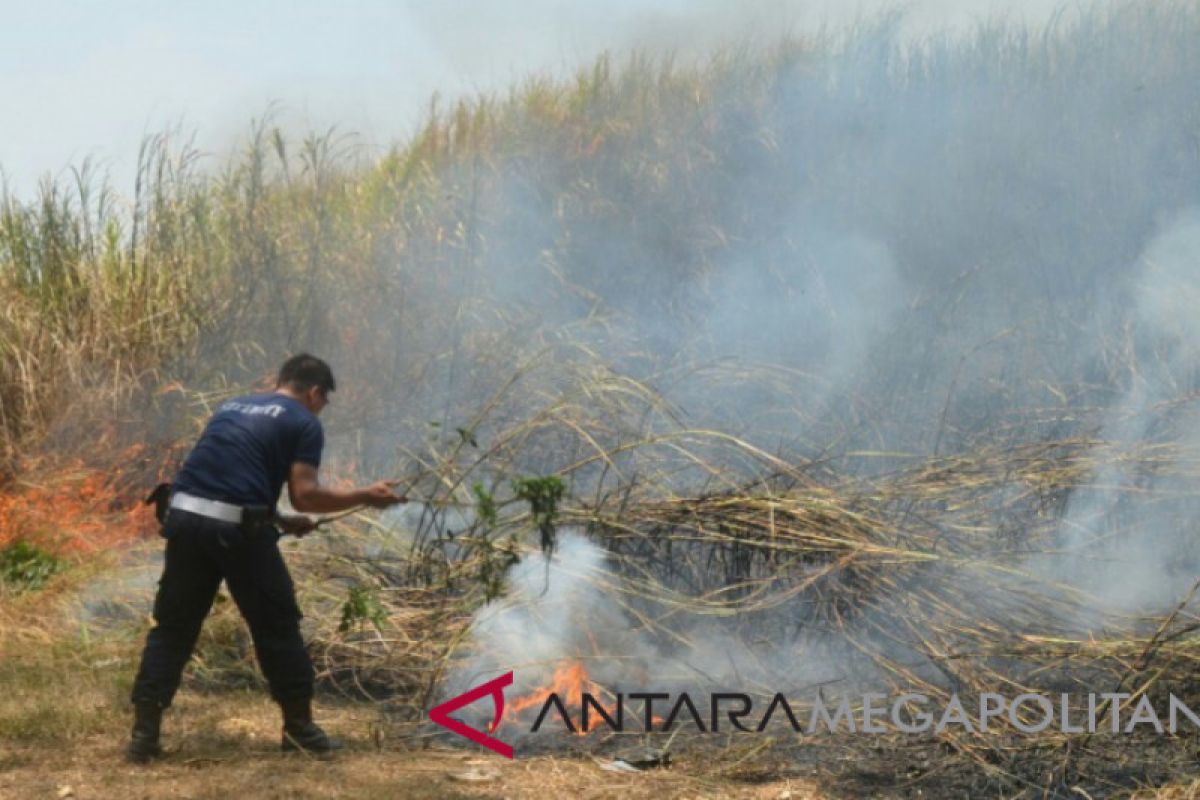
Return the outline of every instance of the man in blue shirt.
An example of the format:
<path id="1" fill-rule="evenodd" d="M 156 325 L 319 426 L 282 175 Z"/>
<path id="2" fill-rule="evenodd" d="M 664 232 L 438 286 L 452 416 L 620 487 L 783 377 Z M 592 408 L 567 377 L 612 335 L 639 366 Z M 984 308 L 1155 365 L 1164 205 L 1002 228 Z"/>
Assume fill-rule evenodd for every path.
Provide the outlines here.
<path id="1" fill-rule="evenodd" d="M 154 603 L 155 626 L 149 633 L 132 693 L 136 719 L 126 757 L 142 763 L 161 755 L 159 734 L 162 712 L 170 705 L 222 578 L 250 629 L 258 661 L 284 717 L 282 749 L 326 753 L 341 746 L 311 720 L 314 671 L 301 635 L 293 583 L 277 545 L 281 531 L 303 535 L 315 527 L 306 517 L 276 515 L 275 506 L 285 482 L 292 506 L 299 512 L 332 513 L 360 506 L 383 508 L 405 501 L 388 481 L 348 490 L 327 489 L 317 479 L 325 437 L 318 417 L 336 386 L 330 367 L 315 356 L 300 354 L 284 362 L 273 393 L 239 397 L 221 404 L 175 478 L 162 534 L 167 538 L 164 569 Z"/>

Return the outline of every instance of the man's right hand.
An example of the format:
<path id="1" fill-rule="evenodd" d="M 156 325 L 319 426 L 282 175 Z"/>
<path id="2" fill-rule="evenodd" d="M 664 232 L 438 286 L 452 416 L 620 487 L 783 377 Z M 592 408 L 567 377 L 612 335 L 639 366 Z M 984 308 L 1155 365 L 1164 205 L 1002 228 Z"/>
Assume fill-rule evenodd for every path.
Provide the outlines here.
<path id="1" fill-rule="evenodd" d="M 363 504 L 373 508 L 387 508 L 399 504 L 408 502 L 406 497 L 395 492 L 395 488 L 401 481 L 389 481 L 385 480 L 374 483 L 362 489 L 363 499 Z"/>
<path id="2" fill-rule="evenodd" d="M 407 498 L 397 494 L 394 489 L 401 481 L 381 481 L 367 486 L 343 489 L 326 488 L 319 483 L 317 467 L 301 462 L 297 462 L 292 465 L 288 481 L 289 498 L 294 509 L 303 513 L 323 514 L 338 513 L 360 506 L 376 508 L 386 508 L 400 503 L 407 502 Z"/>

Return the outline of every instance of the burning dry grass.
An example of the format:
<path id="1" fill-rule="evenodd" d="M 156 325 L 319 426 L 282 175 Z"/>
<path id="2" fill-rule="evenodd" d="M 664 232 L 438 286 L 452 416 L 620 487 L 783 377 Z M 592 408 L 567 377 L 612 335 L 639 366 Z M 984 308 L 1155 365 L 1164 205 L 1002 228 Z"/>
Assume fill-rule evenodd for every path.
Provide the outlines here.
<path id="1" fill-rule="evenodd" d="M 140 502 L 141 498 L 132 491 L 113 473 L 77 462 L 54 470 L 38 469 L 29 470 L 6 492 L 0 495 L 0 548 L 17 540 L 25 541 L 60 555 L 78 554 L 82 555 L 125 544 L 153 535 L 158 528 L 152 511 Z"/>
<path id="2" fill-rule="evenodd" d="M 1182 600 L 1196 562 L 1174 535 L 1195 523 L 1196 456 L 1173 444 L 1109 445 L 1085 433 L 1102 428 L 1086 405 L 1109 397 L 1160 357 L 1120 332 L 1085 353 L 1074 344 L 1094 316 L 1095 289 L 1137 279 L 1130 265 L 1152 219 L 1194 200 L 1195 154 L 1170 132 L 1192 129 L 1197 14 L 1185 3 L 1129 7 L 1044 36 L 985 31 L 973 42 L 893 61 L 870 32 L 855 46 L 789 42 L 763 60 L 729 56 L 697 70 L 635 60 L 622 71 L 603 59 L 572 82 L 531 84 L 505 101 L 484 99 L 438 114 L 409 145 L 369 164 L 340 136 L 311 137 L 295 152 L 269 121 L 255 126 L 244 154 L 215 177 L 202 172 L 197 151 L 158 139 L 148 144 L 128 210 L 86 169 L 68 186 L 48 184 L 34 204 L 0 197 L 0 545 L 19 536 L 81 560 L 150 528 L 148 509 L 130 510 L 168 461 L 153 442 L 187 442 L 215 399 L 257 379 L 282 351 L 318 341 L 340 374 L 338 455 L 368 475 L 409 465 L 409 510 L 336 524 L 332 534 L 287 544 L 324 688 L 377 701 L 393 721 L 418 719 L 464 659 L 477 656 L 471 623 L 479 608 L 511 587 L 514 561 L 542 564 L 535 517 L 513 480 L 559 478 L 568 490 L 553 524 L 578 528 L 607 553 L 604 568 L 575 576 L 587 595 L 610 603 L 639 647 L 621 654 L 579 613 L 580 642 L 521 669 L 541 681 L 523 699 L 541 697 L 557 671 L 576 685 L 612 691 L 630 663 L 657 659 L 696 681 L 716 646 L 757 654 L 749 689 L 765 691 L 787 669 L 832 647 L 862 679 L 944 698 L 949 691 L 1188 688 L 1198 657 L 1191 604 L 1116 615 L 1058 568 L 1073 560 L 1107 571 L 1076 538 L 1125 543 L 1121 557 L 1155 563 Z M 689 317 L 704 314 L 731 261 L 793 278 L 747 293 L 794 295 L 852 270 L 839 259 L 794 276 L 794 264 L 822 261 L 821 232 L 792 236 L 790 215 L 813 207 L 844 218 L 848 233 L 878 231 L 914 290 L 910 311 L 844 394 L 830 395 L 836 377 L 813 378 L 804 358 L 769 373 L 705 360 L 775 338 L 779 325 L 734 347 L 654 352 L 657 338 L 713 337 Z M 1181 741 L 1157 739 L 1141 749 L 1095 738 L 1022 740 L 1001 729 L 992 737 L 950 734 L 916 745 L 886 742 L 906 759 L 917 746 L 933 753 L 918 773 L 840 738 L 821 769 L 843 777 L 874 771 L 880 786 L 934 784 L 975 794 L 1069 792 L 1073 781 L 1123 790 L 1185 768 Z M 41 673 L 66 686 L 88 649 L 75 647 L 78 613 L 60 610 L 70 630 L 31 619 L 43 601 L 79 585 L 67 574 L 35 598 L 2 598 L 5 679 L 30 688 Z M 258 680 L 241 626 L 228 603 L 218 605 L 191 673 L 191 687 L 215 691 Z M 1112 113 L 1113 130 L 1080 143 L 1074 133 L 1095 128 L 1095 75 L 1164 124 L 1144 127 L 1141 114 Z M 127 679 L 152 588 L 139 584 L 119 670 L 81 673 L 102 696 Z M 784 772 L 804 759 L 757 756 L 758 744 L 712 754 L 718 768 Z M 1088 202 L 1058 204 L 1080 216 L 1015 218 L 1015 231 L 987 223 L 1064 190 Z M 95 731 L 85 712 L 45 725 L 16 705 L 4 707 L 8 731 Z M 914 452 L 957 450 L 952 457 L 823 452 L 828 442 L 914 442 Z M 1116 512 L 1096 531 L 1072 528 L 1071 497 L 1099 493 Z M 926 408 L 944 403 L 932 438 L 886 408 Z M 848 115 L 856 130 L 925 132 L 911 142 L 844 135 Z M 978 109 L 1034 121 L 1014 137 L 987 138 L 1005 120 Z M 994 311 L 1005 331 L 965 329 L 956 319 Z M 853 292 L 812 310 L 835 317 L 856 303 Z M 1066 292 L 1048 292 L 1046 279 L 1070 262 Z M 990 200 L 978 187 L 1019 185 L 1028 191 Z M 37 467 L 28 452 L 80 455 Z M 1041 125 L 1046 107 L 1060 110 L 1064 128 Z M 653 388 L 676 388 L 690 415 Z M 961 91 L 963 75 L 980 76 L 979 94 Z M 1110 192 L 1112 186 L 1158 186 L 1154 193 Z M 832 324 L 815 338 L 859 332 Z M 1011 181 L 1011 164 L 1040 166 Z M 949 175 L 944 152 L 963 155 Z M 1053 395 L 1055 411 L 1029 408 Z M 786 454 L 765 443 L 799 442 Z M 1138 321 L 1114 316 L 1112 332 Z M 1119 138 L 1129 157 L 1110 157 Z"/>
<path id="3" fill-rule="evenodd" d="M 615 652 L 593 615 L 571 620 L 584 636 L 565 644 L 559 661 L 528 663 L 515 651 L 497 659 L 546 681 L 513 703 L 535 709 L 559 683 L 606 697 L 633 677 L 704 687 L 713 657 L 705 648 L 736 646 L 759 658 L 761 670 L 743 674 L 752 693 L 793 686 L 820 640 L 847 659 L 833 695 L 863 681 L 875 690 L 918 691 L 944 703 L 952 693 L 971 699 L 985 692 L 1130 692 L 1133 696 L 1169 690 L 1193 702 L 1192 678 L 1200 658 L 1194 609 L 1181 591 L 1178 608 L 1140 609 L 1134 614 L 1097 612 L 1104 602 L 1048 567 L 1068 549 L 1061 523 L 1072 493 L 1091 489 L 1112 450 L 1087 438 L 983 449 L 966 455 L 918 460 L 906 468 L 876 475 L 839 473 L 827 462 L 786 465 L 745 442 L 693 432 L 650 438 L 640 444 L 662 466 L 662 441 L 679 457 L 683 441 L 696 445 L 685 460 L 696 463 L 717 443 L 761 464 L 765 477 L 736 489 L 662 497 L 665 476 L 588 493 L 593 503 L 576 498 L 559 509 L 557 524 L 585 530 L 608 554 L 604 571 L 574 573 L 597 603 L 615 603 L 643 653 Z M 500 496 L 495 519 L 467 515 L 453 491 L 430 500 L 414 529 L 379 519 L 368 528 L 347 526 L 323 551 L 297 552 L 300 572 L 340 576 L 322 590 L 331 612 L 348 585 L 369 586 L 386 611 L 384 624 L 337 631 L 328 612 L 316 635 L 325 677 L 343 690 L 379 699 L 399 718 L 417 718 L 461 658 L 478 658 L 469 630 L 472 614 L 489 592 L 485 578 L 515 555 L 540 563 L 527 507 Z M 1067 793 L 1072 785 L 1114 788 L 1159 783 L 1190 764 L 1186 737 L 1135 739 L 1053 733 L 1024 738 L 1004 721 L 987 733 L 951 731 L 918 742 L 936 754 L 923 768 L 892 767 L 889 758 L 907 759 L 915 746 L 903 738 L 793 742 L 783 747 L 822 751 L 826 775 L 856 786 L 898 780 L 951 790 Z M 1176 446 L 1148 444 L 1122 452 L 1129 485 L 1101 487 L 1119 504 L 1135 497 L 1143 510 L 1178 502 L 1177 485 L 1194 485 L 1196 456 Z M 485 463 L 447 458 L 424 486 L 465 487 L 471 480 L 454 465 Z M 675 747 L 712 747 L 684 736 Z M 600 732 L 591 738 L 602 751 L 611 738 Z M 1107 536 L 1137 536 L 1136 530 L 1109 530 Z M 635 668 L 645 658 L 659 659 L 653 669 Z M 770 755 L 770 769 L 789 771 Z M 797 754 L 792 766 L 813 758 Z M 1163 547 L 1148 537 L 1145 548 Z M 707 639 L 720 630 L 720 645 Z"/>
<path id="4" fill-rule="evenodd" d="M 297 581 L 322 685 L 347 699 L 376 701 L 381 732 L 417 743 L 429 735 L 416 724 L 464 659 L 477 657 L 472 620 L 514 558 L 543 563 L 529 509 L 503 482 L 491 480 L 493 514 L 481 513 L 482 496 L 467 488 L 546 434 L 560 447 L 568 430 L 599 448 L 559 475 L 575 489 L 557 510 L 556 526 L 584 531 L 607 554 L 604 570 L 576 572 L 584 595 L 614 605 L 640 652 L 618 652 L 593 615 L 571 620 L 584 635 L 553 660 L 524 663 L 520 653 L 500 654 L 521 673 L 546 680 L 512 702 L 535 710 L 560 674 L 568 696 L 585 688 L 604 699 L 638 674 L 647 685 L 668 677 L 674 686 L 709 687 L 713 647 L 740 647 L 759 661 L 741 688 L 763 699 L 805 670 L 805 659 L 822 657 L 815 639 L 847 659 L 834 694 L 858 681 L 889 691 L 920 691 L 935 699 L 986 692 L 1173 691 L 1187 700 L 1200 656 L 1192 604 L 1134 615 L 1095 614 L 1098 599 L 1039 566 L 1064 550 L 1062 520 L 1072 495 L 1092 488 L 1114 450 L 1089 438 L 981 449 L 968 455 L 913 460 L 902 470 L 845 470 L 867 456 L 788 464 L 739 439 L 692 431 L 663 432 L 607 450 L 599 444 L 616 431 L 601 423 L 624 416 L 617 405 L 582 421 L 576 404 L 556 401 L 502 436 L 482 457 L 467 443 L 444 451 L 412 480 L 411 491 L 425 501 L 399 513 L 341 522 L 329 533 L 283 544 Z M 649 741 L 706 762 L 714 781 L 751 776 L 808 780 L 814 767 L 826 783 L 854 794 L 867 786 L 920 785 L 931 791 L 1067 793 L 1074 784 L 1093 792 L 1160 784 L 1190 768 L 1189 737 L 1021 736 L 1003 722 L 986 735 L 954 730 L 920 737 L 803 739 L 777 733 L 748 743 L 653 733 Z M 92 581 L 77 571 L 55 580 L 47 592 L 15 598 L 2 621 L 5 683 L 14 686 L 81 679 L 114 710 L 100 715 L 51 704 L 31 707 L 14 696 L 0 713 L 7 739 L 34 743 L 98 735 L 117 727 L 152 587 L 145 586 L 129 600 L 137 625 L 93 626 L 79 648 L 77 607 L 65 603 Z M 230 603 L 218 603 L 189 674 L 189 690 L 222 693 L 261 685 L 245 633 Z M 1117 504 L 1137 498 L 1136 512 L 1180 503 L 1178 487 L 1196 485 L 1197 460 L 1180 446 L 1146 443 L 1119 456 L 1131 480 L 1108 488 Z M 762 478 L 737 485 L 731 472 L 713 492 L 668 491 L 684 462 L 716 474 L 718 462 L 760 465 Z M 568 747 L 607 754 L 629 741 L 600 730 Z M 90 504 L 91 524 L 126 526 L 125 515 Z M 370 598 L 357 615 L 346 613 L 352 590 Z M 1107 536 L 1135 535 L 1118 524 Z M 641 480 L 607 479 L 637 473 Z"/>
<path id="5" fill-rule="evenodd" d="M 834 695 L 860 684 L 887 691 L 919 691 L 938 700 L 987 692 L 1172 691 L 1187 699 L 1200 653 L 1191 603 L 1128 614 L 1097 613 L 1101 600 L 1059 574 L 1063 554 L 1086 561 L 1095 551 L 1072 543 L 1065 521 L 1072 497 L 1100 490 L 1119 511 L 1096 532 L 1110 542 L 1125 540 L 1167 559 L 1163 567 L 1186 573 L 1192 548 L 1175 536 L 1176 552 L 1134 523 L 1150 512 L 1185 527 L 1200 485 L 1200 461 L 1182 445 L 1150 442 L 1119 448 L 1090 437 L 980 448 L 954 457 L 914 458 L 860 454 L 786 461 L 738 437 L 680 427 L 666 404 L 646 385 L 583 365 L 546 388 L 532 364 L 493 398 L 464 431 L 413 457 L 408 493 L 419 501 L 395 513 L 347 519 L 321 535 L 282 543 L 297 580 L 322 687 L 346 699 L 375 701 L 389 733 L 422 742 L 429 732 L 413 728 L 464 662 L 479 658 L 475 613 L 495 594 L 514 589 L 511 567 L 518 557 L 539 576 L 529 602 L 560 573 L 543 566 L 536 521 L 512 481 L 534 463 L 568 463 L 550 473 L 570 489 L 553 514 L 561 547 L 570 528 L 604 548 L 603 569 L 578 570 L 558 559 L 586 601 L 569 618 L 578 635 L 551 653 L 513 651 L 495 656 L 530 680 L 512 704 L 530 714 L 553 687 L 554 675 L 570 675 L 568 694 L 587 687 L 607 704 L 613 692 L 668 679 L 673 687 L 705 688 L 733 679 L 759 699 L 808 682 L 827 683 Z M 988 793 L 1156 785 L 1189 768 L 1186 737 L 1020 736 L 1005 722 L 986 735 L 955 730 L 910 741 L 904 737 L 805 739 L 777 733 L 748 743 L 652 733 L 650 742 L 704 758 L 718 774 L 809 778 L 813 767 L 833 786 L 904 785 Z M 90 668 L 95 689 L 121 707 L 153 587 L 139 582 L 115 625 L 90 624 L 90 650 L 51 647 L 78 637 L 78 608 L 41 609 L 44 619 L 71 620 L 68 630 L 15 617 L 5 620 L 5 653 L 28 651 L 8 664 L 14 686 L 41 672 L 63 680 L 82 663 L 120 665 Z M 247 637 L 231 603 L 218 603 L 189 674 L 190 689 L 221 693 L 261 685 Z M 74 516 L 58 519 L 56 533 L 105 537 L 129 531 L 128 511 L 112 509 L 117 484 L 81 470 L 60 473 L 57 492 L 94 485 Z M 74 712 L 53 719 L 19 704 L 0 715 L 13 738 L 38 737 L 51 728 L 86 736 L 104 726 Z M 41 600 L 86 589 L 77 572 L 55 580 L 46 594 L 18 599 L 28 617 Z M 629 741 L 600 731 L 565 746 L 605 754 Z M 48 483 L 24 489 L 43 502 L 59 497 Z M 747 654 L 732 670 L 718 663 L 725 649 Z M 8 509 L 55 508 L 8 499 Z M 1178 441 L 1165 418 L 1158 439 Z M 1105 486 L 1116 463 L 1126 479 Z M 28 661 L 44 647 L 49 664 Z M 612 640 L 614 618 L 624 638 Z"/>

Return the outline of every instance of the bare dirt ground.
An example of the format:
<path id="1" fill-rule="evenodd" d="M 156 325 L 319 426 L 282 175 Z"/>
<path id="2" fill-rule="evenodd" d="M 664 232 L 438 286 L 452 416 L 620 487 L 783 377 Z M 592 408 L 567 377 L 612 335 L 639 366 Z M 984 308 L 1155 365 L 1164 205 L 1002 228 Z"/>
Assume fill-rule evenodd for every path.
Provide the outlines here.
<path id="1" fill-rule="evenodd" d="M 348 746 L 337 758 L 327 761 L 279 752 L 280 716 L 255 675 L 246 686 L 228 685 L 230 658 L 241 664 L 246 655 L 236 651 L 236 622 L 230 614 L 213 613 L 177 700 L 164 719 L 165 758 L 150 765 L 128 765 L 122 758 L 132 719 L 128 695 L 148 620 L 145 598 L 158 568 L 143 567 L 137 551 L 128 570 L 101 556 L 62 575 L 43 591 L 27 593 L 0 592 L 0 800 L 31 798 L 417 798 L 514 798 L 537 797 L 619 798 L 761 798 L 769 800 L 808 800 L 820 797 L 815 782 L 734 770 L 703 757 L 678 756 L 671 768 L 623 774 L 602 769 L 607 759 L 585 755 L 533 754 L 510 761 L 471 745 L 451 747 L 453 736 L 430 740 L 427 727 L 388 721 L 372 703 L 318 699 L 317 719 Z M 98 627 L 98 613 L 114 625 Z"/>
<path id="2" fill-rule="evenodd" d="M 328 761 L 279 753 L 277 709 L 260 693 L 237 691 L 207 696 L 183 693 L 164 721 L 167 757 L 148 766 L 128 765 L 121 758 L 128 720 L 99 696 L 91 732 L 81 736 L 56 737 L 51 729 L 25 736 L 25 742 L 0 738 L 0 797 L 7 798 L 432 798 L 528 798 L 539 797 L 614 798 L 760 798 L 764 800 L 815 800 L 821 796 L 814 785 L 791 780 L 770 781 L 749 785 L 725 778 L 703 776 L 708 767 L 681 760 L 670 769 L 624 774 L 603 771 L 599 759 L 538 756 L 510 761 L 485 753 L 387 740 L 375 722 L 377 715 L 369 709 L 320 707 L 320 720 L 347 741 L 347 751 Z M 54 713 L 44 712 L 45 722 L 53 725 Z M 71 703 L 89 702 L 76 696 Z"/>
<path id="3" fill-rule="evenodd" d="M 846 800 L 861 798 L 1003 797 L 1025 800 L 1051 796 L 1034 769 L 1020 788 L 984 791 L 968 771 L 955 778 L 957 762 L 931 742 L 914 741 L 865 752 L 812 741 L 716 743 L 706 749 L 672 746 L 672 768 L 620 774 L 603 768 L 614 753 L 625 754 L 612 742 L 583 754 L 526 750 L 512 762 L 446 735 L 429 736 L 429 728 L 385 717 L 379 706 L 366 702 L 341 702 L 326 694 L 317 703 L 318 720 L 348 744 L 338 758 L 328 761 L 279 753 L 279 715 L 253 669 L 245 673 L 246 654 L 237 651 L 233 613 L 228 608 L 211 618 L 182 690 L 164 722 L 165 759 L 147 766 L 127 765 L 121 757 L 131 722 L 129 690 L 147 623 L 135 613 L 107 631 L 80 625 L 79 600 L 98 578 L 113 580 L 112 564 L 98 562 L 58 579 L 44 592 L 0 596 L 0 798 L 525 798 L 755 798 L 761 800 Z M 1182 777 L 1194 773 L 1190 759 L 1156 770 L 1153 780 L 1124 781 L 1107 792 L 1089 794 L 1069 787 L 1070 797 L 1135 797 L 1141 800 L 1200 800 L 1200 781 Z M 1141 762 L 1164 755 L 1155 749 L 1138 750 L 1131 739 L 1107 755 L 1142 774 Z M 1100 774 L 1099 764 L 1088 762 L 1086 772 Z"/>

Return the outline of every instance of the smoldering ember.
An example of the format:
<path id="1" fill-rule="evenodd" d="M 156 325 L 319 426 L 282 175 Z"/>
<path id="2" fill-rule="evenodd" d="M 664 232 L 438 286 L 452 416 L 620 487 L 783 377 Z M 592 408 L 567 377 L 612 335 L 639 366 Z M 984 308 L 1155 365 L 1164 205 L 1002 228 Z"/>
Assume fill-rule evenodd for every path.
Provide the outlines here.
<path id="1" fill-rule="evenodd" d="M 678 726 L 700 733 L 765 732 L 773 726 L 808 735 L 824 733 L 854 733 L 867 734 L 944 732 L 955 727 L 966 733 L 985 733 L 1006 721 L 1019 733 L 1040 734 L 1052 729 L 1062 733 L 1096 733 L 1129 734 L 1143 728 L 1171 736 L 1181 731 L 1183 719 L 1194 729 L 1200 730 L 1200 717 L 1173 693 L 1157 706 L 1148 694 L 1141 694 L 1131 708 L 1132 694 L 1115 692 L 1050 695 L 1027 693 L 1010 697 L 996 693 L 982 693 L 973 704 L 952 694 L 944 704 L 934 703 L 929 696 L 918 693 L 888 694 L 867 692 L 855 697 L 843 696 L 835 704 L 818 693 L 801 700 L 779 693 L 757 704 L 750 694 L 731 692 L 700 695 L 647 692 L 616 693 L 608 702 L 584 691 L 576 704 L 554 692 L 548 695 L 529 730 L 536 734 L 556 719 L 569 734 L 589 733 L 605 726 L 613 731 L 670 732 Z M 581 712 L 573 719 L 568 707 L 578 708 Z"/>

